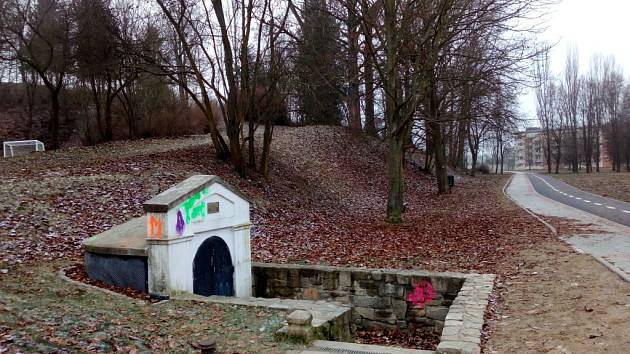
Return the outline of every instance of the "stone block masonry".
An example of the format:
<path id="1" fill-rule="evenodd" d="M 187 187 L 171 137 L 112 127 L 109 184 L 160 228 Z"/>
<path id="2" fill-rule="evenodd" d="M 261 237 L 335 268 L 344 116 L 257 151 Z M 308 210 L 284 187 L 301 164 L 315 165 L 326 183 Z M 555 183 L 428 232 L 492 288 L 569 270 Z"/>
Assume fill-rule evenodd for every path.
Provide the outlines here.
<path id="1" fill-rule="evenodd" d="M 480 353 L 481 328 L 484 322 L 484 314 L 493 285 L 495 275 L 488 275 L 442 272 L 428 272 L 417 270 L 372 269 L 287 264 L 252 263 L 253 291 L 256 297 L 313 300 L 323 300 L 352 307 L 352 322 L 355 328 L 369 328 L 380 327 L 389 328 L 428 327 L 443 335 L 437 353 Z M 407 299 L 408 295 L 413 292 L 416 285 L 423 282 L 429 282 L 435 291 L 433 298 L 422 306 L 417 306 Z"/>
<path id="2" fill-rule="evenodd" d="M 441 340 L 437 348 L 438 353 L 461 354 L 475 354 L 480 353 L 480 340 L 481 332 L 484 322 L 484 314 L 493 286 L 495 276 L 490 274 L 478 275 L 468 277 L 464 283 L 457 297 L 453 302 L 448 312 L 442 333 Z"/>

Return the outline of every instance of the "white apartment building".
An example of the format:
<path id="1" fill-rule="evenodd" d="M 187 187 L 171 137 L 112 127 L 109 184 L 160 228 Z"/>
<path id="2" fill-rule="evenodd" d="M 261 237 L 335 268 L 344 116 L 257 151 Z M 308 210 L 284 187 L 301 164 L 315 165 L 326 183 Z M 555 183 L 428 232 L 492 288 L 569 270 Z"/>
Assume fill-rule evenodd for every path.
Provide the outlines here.
<path id="1" fill-rule="evenodd" d="M 544 166 L 543 137 L 541 128 L 535 127 L 529 127 L 524 131 L 515 133 L 516 146 L 514 150 L 515 160 L 515 170 L 525 170 L 544 169 Z"/>

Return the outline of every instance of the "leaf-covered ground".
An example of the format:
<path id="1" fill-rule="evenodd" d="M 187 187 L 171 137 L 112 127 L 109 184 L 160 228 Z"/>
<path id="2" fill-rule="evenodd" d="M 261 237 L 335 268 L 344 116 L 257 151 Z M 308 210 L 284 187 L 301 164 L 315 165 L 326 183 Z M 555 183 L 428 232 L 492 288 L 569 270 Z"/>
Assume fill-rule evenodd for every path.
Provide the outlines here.
<path id="1" fill-rule="evenodd" d="M 256 175 L 243 179 L 231 171 L 227 165 L 214 159 L 207 137 L 111 143 L 94 147 L 69 149 L 21 158 L 3 160 L 0 164 L 0 199 L 1 261 L 9 265 L 35 259 L 42 260 L 81 256 L 80 244 L 83 239 L 142 213 L 141 204 L 152 196 L 193 174 L 216 174 L 238 187 L 254 200 L 252 218 L 255 225 L 252 241 L 254 259 L 262 261 L 334 264 L 380 267 L 419 267 L 435 270 L 472 270 L 496 272 L 498 263 L 518 250 L 548 236 L 536 221 L 501 197 L 501 188 L 507 180 L 505 176 L 460 179 L 451 195 L 438 196 L 432 178 L 412 168 L 408 168 L 406 191 L 408 207 L 403 225 L 393 226 L 383 223 L 386 194 L 386 181 L 383 145 L 377 141 L 353 136 L 341 128 L 307 127 L 278 129 L 274 143 L 270 178 L 266 180 Z"/>
<path id="2" fill-rule="evenodd" d="M 141 203 L 156 194 L 193 174 L 218 174 L 253 199 L 252 220 L 255 225 L 252 237 L 253 259 L 260 261 L 484 272 L 507 274 L 515 270 L 514 259 L 524 250 L 533 248 L 552 237 L 543 226 L 503 197 L 501 190 L 508 177 L 496 176 L 458 179 L 453 193 L 439 197 L 432 178 L 409 166 L 406 175 L 407 210 L 404 225 L 393 226 L 383 223 L 386 195 L 385 152 L 383 144 L 373 139 L 353 136 L 342 128 L 306 127 L 302 128 L 277 128 L 272 153 L 271 173 L 267 180 L 255 175 L 242 179 L 225 164 L 214 159 L 208 138 L 204 136 L 186 138 L 119 142 L 92 147 L 67 149 L 0 161 L 0 267 L 5 270 L 0 274 L 0 325 L 11 340 L 0 344 L 22 349 L 30 341 L 38 342 L 64 332 L 63 323 L 92 321 L 79 315 L 97 317 L 115 310 L 109 306 L 84 304 L 80 311 L 71 308 L 80 305 L 80 295 L 71 291 L 57 298 L 47 290 L 41 294 L 30 294 L 39 287 L 32 286 L 34 279 L 52 279 L 55 268 L 49 263 L 67 265 L 81 259 L 81 240 L 142 213 Z M 32 326 L 33 333 L 21 331 L 17 318 L 25 308 L 30 308 L 31 320 L 48 323 L 48 333 L 42 333 L 43 327 Z M 41 303 L 57 303 L 60 297 L 77 315 L 63 319 Z M 89 349 L 91 334 L 78 328 L 72 335 L 78 341 L 77 348 Z M 152 316 L 127 308 L 134 327 L 151 320 Z M 107 345 L 108 336 L 115 338 L 120 325 L 112 323 L 94 345 Z M 151 343 L 146 331 L 134 336 Z M 488 315 L 494 319 L 497 308 L 492 305 Z"/>

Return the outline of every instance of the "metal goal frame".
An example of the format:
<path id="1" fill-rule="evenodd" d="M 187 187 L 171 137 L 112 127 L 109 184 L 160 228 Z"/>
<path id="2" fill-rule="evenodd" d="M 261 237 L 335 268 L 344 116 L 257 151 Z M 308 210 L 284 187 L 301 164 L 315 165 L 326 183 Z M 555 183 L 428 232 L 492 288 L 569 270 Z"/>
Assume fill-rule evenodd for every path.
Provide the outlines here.
<path id="1" fill-rule="evenodd" d="M 3 142 L 3 153 L 5 158 L 10 157 L 15 157 L 14 147 L 30 146 L 34 146 L 36 152 L 45 151 L 44 143 L 38 140 L 18 140 L 14 141 L 7 141 Z"/>

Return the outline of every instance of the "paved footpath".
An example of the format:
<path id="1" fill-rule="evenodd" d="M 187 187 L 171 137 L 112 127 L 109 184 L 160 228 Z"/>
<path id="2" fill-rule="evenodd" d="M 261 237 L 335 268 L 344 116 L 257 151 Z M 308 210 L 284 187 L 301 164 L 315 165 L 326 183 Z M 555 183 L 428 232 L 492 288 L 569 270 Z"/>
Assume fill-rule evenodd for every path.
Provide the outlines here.
<path id="1" fill-rule="evenodd" d="M 626 280 L 630 282 L 630 217 L 630 211 L 630 204 L 621 202 L 587 193 L 547 176 L 540 176 L 527 173 L 516 172 L 513 176 L 506 192 L 516 203 L 537 215 L 566 218 L 588 226 L 586 230 L 574 235 L 561 236 L 563 239 L 579 251 L 590 254 L 602 263 Z"/>
<path id="2" fill-rule="evenodd" d="M 587 212 L 621 224 L 626 226 L 630 226 L 630 203 L 623 202 L 583 191 L 557 179 L 551 176 L 528 173 L 527 175 L 536 192 L 544 196 L 559 202 Z"/>

